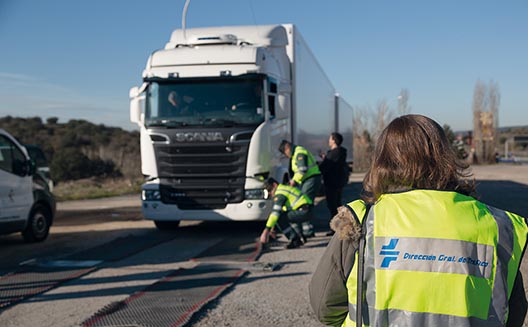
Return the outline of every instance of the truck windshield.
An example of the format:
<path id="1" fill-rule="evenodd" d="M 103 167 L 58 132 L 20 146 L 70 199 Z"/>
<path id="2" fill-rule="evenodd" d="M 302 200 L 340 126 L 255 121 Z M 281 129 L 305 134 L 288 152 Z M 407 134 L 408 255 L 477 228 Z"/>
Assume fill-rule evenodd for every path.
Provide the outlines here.
<path id="1" fill-rule="evenodd" d="M 264 121 L 263 99 L 262 92 L 262 79 L 220 79 L 218 80 L 175 82 L 167 81 L 150 82 L 147 93 L 147 104 L 145 118 L 147 127 L 161 126 L 166 127 L 201 126 L 222 126 L 226 127 L 239 126 L 256 126 Z"/>

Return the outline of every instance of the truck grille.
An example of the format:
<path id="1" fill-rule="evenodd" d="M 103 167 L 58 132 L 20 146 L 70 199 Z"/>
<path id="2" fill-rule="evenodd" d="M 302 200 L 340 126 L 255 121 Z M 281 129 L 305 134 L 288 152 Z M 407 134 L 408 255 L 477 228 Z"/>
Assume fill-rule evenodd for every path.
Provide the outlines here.
<path id="1" fill-rule="evenodd" d="M 155 150 L 157 158 L 159 176 L 161 181 L 160 188 L 162 202 L 169 204 L 176 204 L 181 209 L 193 210 L 208 209 L 222 209 L 229 203 L 238 203 L 243 202 L 246 165 L 249 142 L 240 142 L 228 146 L 224 143 L 164 144 L 155 144 Z"/>

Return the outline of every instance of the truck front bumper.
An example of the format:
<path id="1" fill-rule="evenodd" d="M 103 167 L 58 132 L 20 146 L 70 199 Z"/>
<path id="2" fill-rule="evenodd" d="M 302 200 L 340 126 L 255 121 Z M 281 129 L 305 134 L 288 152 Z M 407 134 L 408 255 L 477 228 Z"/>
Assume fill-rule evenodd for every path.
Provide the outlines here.
<path id="1" fill-rule="evenodd" d="M 224 209 L 198 210 L 181 210 L 175 205 L 171 205 L 165 204 L 160 201 L 142 201 L 142 210 L 144 218 L 149 220 L 162 221 L 194 220 L 211 221 L 251 221 L 266 220 L 271 210 L 272 205 L 272 201 L 260 199 L 262 200 L 246 200 L 240 203 L 234 204 L 228 204 Z"/>

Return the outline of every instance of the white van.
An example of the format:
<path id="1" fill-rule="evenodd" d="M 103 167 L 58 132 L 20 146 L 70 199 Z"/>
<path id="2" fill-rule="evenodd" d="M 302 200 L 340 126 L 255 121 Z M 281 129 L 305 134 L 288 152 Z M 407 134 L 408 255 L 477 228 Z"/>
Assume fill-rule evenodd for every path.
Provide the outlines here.
<path id="1" fill-rule="evenodd" d="M 30 158 L 26 149 L 12 136 L 0 128 L 0 234 L 7 234 L 17 232 L 21 232 L 25 242 L 38 242 L 46 239 L 53 221 L 56 208 L 54 197 L 45 183 L 34 183 L 35 165 Z"/>

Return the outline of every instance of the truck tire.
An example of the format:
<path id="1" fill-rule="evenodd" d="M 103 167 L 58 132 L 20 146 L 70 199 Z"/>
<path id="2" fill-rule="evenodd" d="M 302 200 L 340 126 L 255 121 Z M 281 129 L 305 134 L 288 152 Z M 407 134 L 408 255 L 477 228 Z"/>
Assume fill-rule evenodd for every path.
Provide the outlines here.
<path id="1" fill-rule="evenodd" d="M 160 230 L 173 230 L 177 229 L 180 223 L 180 221 L 154 221 L 155 226 Z"/>
<path id="2" fill-rule="evenodd" d="M 29 217 L 27 225 L 24 231 L 22 231 L 22 236 L 26 242 L 40 242 L 45 240 L 49 234 L 51 218 L 51 214 L 49 210 L 44 206 L 40 205 L 36 205 L 31 211 Z"/>

